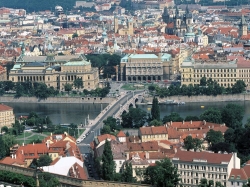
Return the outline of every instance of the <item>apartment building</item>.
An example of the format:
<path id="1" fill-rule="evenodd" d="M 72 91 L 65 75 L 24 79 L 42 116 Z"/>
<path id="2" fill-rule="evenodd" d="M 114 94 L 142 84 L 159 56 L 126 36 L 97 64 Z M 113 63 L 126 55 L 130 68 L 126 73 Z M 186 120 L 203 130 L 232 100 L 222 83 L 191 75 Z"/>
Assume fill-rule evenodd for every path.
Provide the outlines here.
<path id="1" fill-rule="evenodd" d="M 228 154 L 226 153 L 200 152 L 196 152 L 188 151 L 178 150 L 172 160 L 174 166 L 178 168 L 178 171 L 182 179 L 180 185 L 189 187 L 193 186 L 197 186 L 202 178 L 205 178 L 209 180 L 213 180 L 215 182 L 221 182 L 221 185 L 228 186 L 232 183 L 228 180 L 232 169 L 240 169 L 240 160 L 237 156 L 237 153 Z"/>
<path id="2" fill-rule="evenodd" d="M 13 112 L 13 108 L 10 107 L 6 105 L 2 104 L 0 104 L 0 128 L 4 127 L 2 126 L 12 127 L 12 124 L 15 123 L 15 117 Z"/>
<path id="3" fill-rule="evenodd" d="M 167 127 L 165 126 L 160 126 L 156 127 L 152 126 L 153 127 L 146 127 L 144 126 L 139 129 L 139 136 L 142 142 L 145 142 L 159 140 L 168 140 L 168 134 Z"/>

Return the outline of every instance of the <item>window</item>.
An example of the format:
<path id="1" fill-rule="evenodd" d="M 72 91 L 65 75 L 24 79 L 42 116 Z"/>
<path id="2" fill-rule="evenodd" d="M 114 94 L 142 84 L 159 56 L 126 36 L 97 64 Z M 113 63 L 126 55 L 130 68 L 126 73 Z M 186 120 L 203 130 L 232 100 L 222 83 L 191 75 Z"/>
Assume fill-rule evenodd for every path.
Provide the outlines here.
<path id="1" fill-rule="evenodd" d="M 237 182 L 237 186 L 241 185 L 240 184 L 240 182 Z"/>

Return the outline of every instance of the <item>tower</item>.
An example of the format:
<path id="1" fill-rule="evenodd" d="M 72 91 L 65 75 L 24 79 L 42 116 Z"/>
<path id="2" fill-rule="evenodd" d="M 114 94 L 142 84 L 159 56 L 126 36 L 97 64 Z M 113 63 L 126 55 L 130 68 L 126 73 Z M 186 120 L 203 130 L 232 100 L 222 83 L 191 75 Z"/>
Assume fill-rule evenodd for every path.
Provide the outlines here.
<path id="1" fill-rule="evenodd" d="M 247 25 L 244 15 L 242 15 L 241 21 L 239 25 L 239 35 L 240 37 L 244 35 L 247 35 Z"/>
<path id="2" fill-rule="evenodd" d="M 170 23 L 170 16 L 168 10 L 167 6 L 166 8 L 165 6 L 164 9 L 162 16 L 163 22 L 168 23 L 166 24 Z"/>
<path id="3" fill-rule="evenodd" d="M 117 16 L 114 16 L 114 32 L 117 33 L 118 31 L 118 20 Z"/>
<path id="4" fill-rule="evenodd" d="M 185 17 L 186 25 L 189 26 L 192 24 L 193 24 L 193 16 L 191 12 L 189 11 L 188 6 L 189 5 L 186 6 Z"/>
<path id="5" fill-rule="evenodd" d="M 175 14 L 174 21 L 174 26 L 175 34 L 178 34 L 180 31 L 181 21 L 182 21 L 181 17 L 179 13 L 178 7 L 176 6 Z"/>
<path id="6" fill-rule="evenodd" d="M 133 20 L 131 19 L 132 20 L 128 20 L 128 33 L 129 35 L 133 35 L 134 34 L 133 31 Z"/>

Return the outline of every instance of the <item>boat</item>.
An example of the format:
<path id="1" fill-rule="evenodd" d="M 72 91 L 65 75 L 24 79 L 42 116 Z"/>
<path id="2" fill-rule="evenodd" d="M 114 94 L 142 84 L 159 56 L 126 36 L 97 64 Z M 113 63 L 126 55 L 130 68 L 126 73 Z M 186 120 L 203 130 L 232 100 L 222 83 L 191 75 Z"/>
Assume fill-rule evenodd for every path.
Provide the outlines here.
<path id="1" fill-rule="evenodd" d="M 201 106 L 201 108 L 205 108 L 205 106 Z"/>

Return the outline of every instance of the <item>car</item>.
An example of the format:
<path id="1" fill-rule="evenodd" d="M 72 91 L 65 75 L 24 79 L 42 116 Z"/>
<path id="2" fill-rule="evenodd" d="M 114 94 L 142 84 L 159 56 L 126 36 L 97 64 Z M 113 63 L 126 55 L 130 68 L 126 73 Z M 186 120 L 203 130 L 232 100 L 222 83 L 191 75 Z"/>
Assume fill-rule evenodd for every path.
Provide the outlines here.
<path id="1" fill-rule="evenodd" d="M 95 132 L 93 131 L 92 129 L 91 133 Z"/>
<path id="2" fill-rule="evenodd" d="M 82 140 L 77 140 L 76 142 L 78 145 L 81 141 Z"/>

